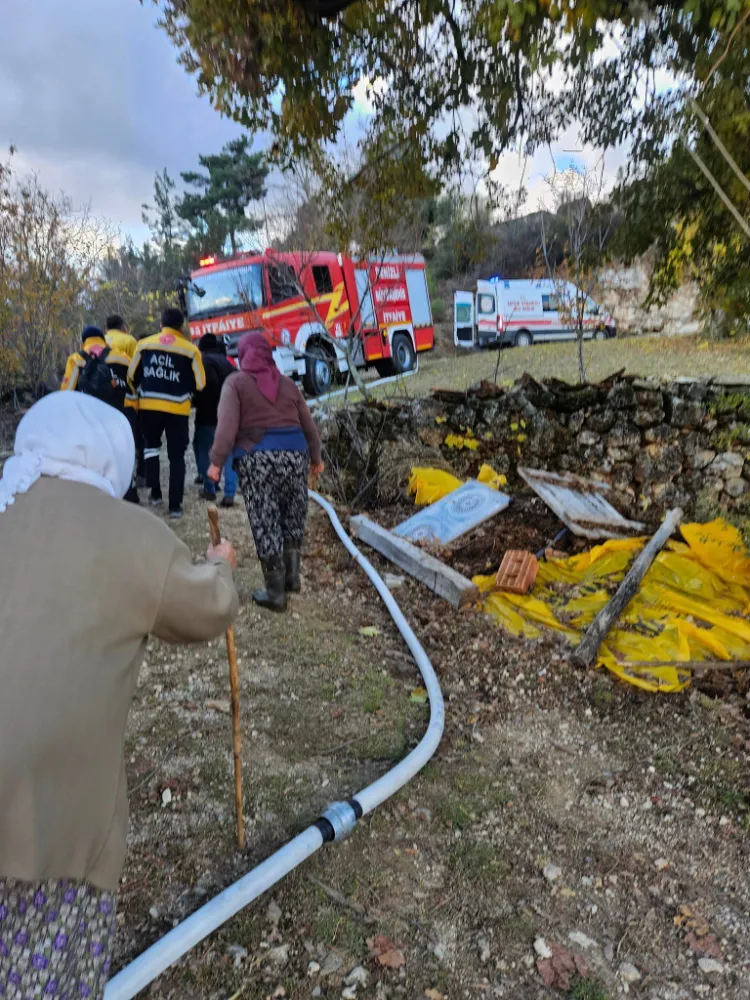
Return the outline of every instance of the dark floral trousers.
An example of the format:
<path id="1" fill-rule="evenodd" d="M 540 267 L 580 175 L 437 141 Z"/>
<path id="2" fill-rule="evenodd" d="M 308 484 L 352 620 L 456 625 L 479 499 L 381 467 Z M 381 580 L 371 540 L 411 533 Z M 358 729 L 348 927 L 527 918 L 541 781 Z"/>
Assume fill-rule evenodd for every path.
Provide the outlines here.
<path id="1" fill-rule="evenodd" d="M 285 540 L 301 542 L 304 536 L 308 505 L 307 484 L 309 468 L 309 455 L 303 452 L 283 451 L 253 451 L 235 461 L 240 487 L 259 559 L 265 561 L 281 554 Z"/>

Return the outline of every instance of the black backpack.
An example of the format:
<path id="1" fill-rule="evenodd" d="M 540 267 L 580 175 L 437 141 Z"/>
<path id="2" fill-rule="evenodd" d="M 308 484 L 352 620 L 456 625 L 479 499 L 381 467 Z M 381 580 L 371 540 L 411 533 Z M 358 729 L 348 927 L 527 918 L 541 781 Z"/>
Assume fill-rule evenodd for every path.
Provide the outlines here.
<path id="1" fill-rule="evenodd" d="M 79 376 L 76 386 L 76 390 L 86 394 L 94 396 L 104 402 L 120 410 L 124 409 L 125 389 L 106 361 L 111 348 L 107 347 L 98 355 L 81 350 L 80 355 L 85 360 L 85 365 Z"/>

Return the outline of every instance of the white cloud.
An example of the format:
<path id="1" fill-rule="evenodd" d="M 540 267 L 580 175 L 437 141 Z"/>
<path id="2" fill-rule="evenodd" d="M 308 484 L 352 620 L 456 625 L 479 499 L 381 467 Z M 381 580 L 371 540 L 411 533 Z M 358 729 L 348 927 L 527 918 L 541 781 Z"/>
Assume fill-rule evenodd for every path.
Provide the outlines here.
<path id="1" fill-rule="evenodd" d="M 374 103 L 372 99 L 372 95 L 379 96 L 386 92 L 388 88 L 388 83 L 383 77 L 379 77 L 372 81 L 367 77 L 362 77 L 352 89 L 352 94 L 355 102 L 353 112 L 361 114 L 370 115 L 374 114 Z"/>

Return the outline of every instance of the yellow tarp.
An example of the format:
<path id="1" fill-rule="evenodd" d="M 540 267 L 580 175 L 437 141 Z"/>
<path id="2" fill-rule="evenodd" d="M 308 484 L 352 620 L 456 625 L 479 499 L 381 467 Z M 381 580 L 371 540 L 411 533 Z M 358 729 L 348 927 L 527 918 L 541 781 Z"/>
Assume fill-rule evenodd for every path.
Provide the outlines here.
<path id="1" fill-rule="evenodd" d="M 447 472 L 429 467 L 412 467 L 407 489 L 410 496 L 414 495 L 416 505 L 429 505 L 441 499 L 462 485 L 464 481 Z M 482 464 L 476 479 L 498 491 L 508 483 L 505 476 L 496 472 L 489 464 Z"/>
<path id="2" fill-rule="evenodd" d="M 416 505 L 423 505 L 431 504 L 439 500 L 462 485 L 462 481 L 448 472 L 428 467 L 412 467 L 408 487 L 408 495 L 414 495 Z"/>
<path id="3" fill-rule="evenodd" d="M 679 662 L 709 659 L 750 660 L 750 557 L 737 530 L 720 518 L 707 524 L 689 524 L 682 527 L 683 542 L 673 542 L 655 558 L 639 590 L 600 649 L 598 665 L 606 667 L 622 679 L 648 691 L 680 691 L 690 682 L 689 670 L 679 668 Z M 540 635 L 540 626 L 562 632 L 575 646 L 600 610 L 605 606 L 646 539 L 612 540 L 568 559 L 541 562 L 535 586 L 527 597 L 493 592 L 494 577 L 475 577 L 483 597 L 483 608 L 512 634 L 532 638 Z M 637 664 L 666 662 L 676 666 L 631 666 Z"/>

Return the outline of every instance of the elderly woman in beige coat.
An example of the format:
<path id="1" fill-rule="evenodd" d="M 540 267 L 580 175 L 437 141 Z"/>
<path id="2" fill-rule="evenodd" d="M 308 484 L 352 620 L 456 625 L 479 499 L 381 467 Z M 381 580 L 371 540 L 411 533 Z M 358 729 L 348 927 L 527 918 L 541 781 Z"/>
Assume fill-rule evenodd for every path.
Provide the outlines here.
<path id="1" fill-rule="evenodd" d="M 127 827 L 127 794 L 123 754 L 125 727 L 148 634 L 172 642 L 203 641 L 222 633 L 233 620 L 238 602 L 232 579 L 234 552 L 228 543 L 209 549 L 206 563 L 194 565 L 188 550 L 158 517 L 120 500 L 129 486 L 134 460 L 133 436 L 123 414 L 89 395 L 60 392 L 46 397 L 33 406 L 18 425 L 14 456 L 7 460 L 0 483 L 0 904 L 0 995 L 4 1000 L 101 998 L 108 974 L 115 910 L 115 892 L 124 862 Z"/>

